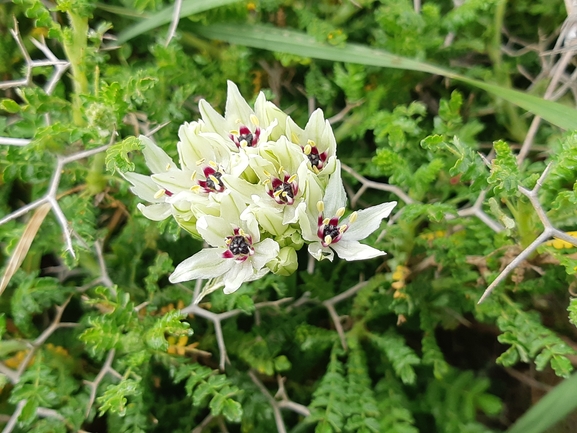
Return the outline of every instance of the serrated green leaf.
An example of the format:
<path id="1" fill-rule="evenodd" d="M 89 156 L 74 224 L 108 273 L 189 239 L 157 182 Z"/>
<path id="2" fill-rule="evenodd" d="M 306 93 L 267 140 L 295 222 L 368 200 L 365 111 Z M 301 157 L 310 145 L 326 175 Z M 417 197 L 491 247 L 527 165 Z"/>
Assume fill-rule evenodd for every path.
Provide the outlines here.
<path id="1" fill-rule="evenodd" d="M 143 146 L 137 137 L 128 137 L 122 141 L 111 146 L 107 149 L 105 161 L 106 163 L 106 168 L 109 172 L 113 173 L 117 170 L 121 172 L 132 171 L 135 169 L 135 165 L 130 159 L 128 154 L 134 151 L 141 150 Z"/>
<path id="2" fill-rule="evenodd" d="M 274 367 L 277 372 L 287 371 L 291 369 L 292 365 L 291 363 L 285 355 L 277 356 L 274 360 Z"/>
<path id="3" fill-rule="evenodd" d="M 183 322 L 183 314 L 178 310 L 171 310 L 154 323 L 146 332 L 144 337 L 147 345 L 154 350 L 166 351 L 168 348 L 168 342 L 165 337 L 165 334 L 180 336 L 182 335 L 191 336 L 193 331 L 189 328 L 190 326 L 187 322 Z"/>
<path id="4" fill-rule="evenodd" d="M 421 360 L 412 349 L 407 346 L 403 338 L 392 331 L 390 331 L 383 335 L 369 334 L 370 341 L 374 343 L 377 348 L 382 352 L 391 363 L 396 374 L 406 384 L 415 384 L 416 376 L 413 366 L 420 364 Z"/>
<path id="5" fill-rule="evenodd" d="M 507 196 L 519 196 L 518 186 L 521 182 L 519 170 L 516 159 L 508 145 L 502 141 L 498 141 L 494 143 L 494 148 L 496 152 L 496 157 L 492 160 L 491 167 L 491 173 L 488 179 L 488 183 L 492 185 L 496 194 L 504 194 Z"/>
<path id="6" fill-rule="evenodd" d="M 241 404 L 238 402 L 229 398 L 224 401 L 222 409 L 222 413 L 227 420 L 231 422 L 238 423 L 241 421 L 243 414 L 243 410 Z"/>
<path id="7" fill-rule="evenodd" d="M 140 383 L 138 381 L 131 379 L 124 379 L 117 384 L 108 386 L 102 396 L 98 397 L 97 401 L 100 406 L 99 411 L 100 415 L 109 412 L 123 416 L 126 414 L 126 404 L 128 400 L 127 397 L 140 395 L 142 391 L 140 387 Z"/>
<path id="8" fill-rule="evenodd" d="M 0 102 L 0 109 L 12 114 L 19 112 L 21 109 L 20 105 L 13 100 L 11 99 L 2 99 Z"/>

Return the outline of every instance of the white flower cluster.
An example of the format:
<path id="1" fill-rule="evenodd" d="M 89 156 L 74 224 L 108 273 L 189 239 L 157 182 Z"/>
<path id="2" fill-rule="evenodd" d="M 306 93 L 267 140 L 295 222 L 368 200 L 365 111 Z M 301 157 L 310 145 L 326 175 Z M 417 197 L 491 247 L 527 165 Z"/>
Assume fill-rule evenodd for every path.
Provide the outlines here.
<path id="1" fill-rule="evenodd" d="M 331 128 L 320 109 L 313 113 L 304 130 L 260 93 L 253 110 L 242 97 L 236 85 L 229 80 L 225 116 L 221 116 L 203 99 L 199 105 L 202 120 L 180 126 L 178 147 L 179 165 L 147 137 L 141 136 L 146 162 L 153 174 L 149 176 L 135 173 L 124 173 L 134 193 L 150 204 L 138 206 L 146 217 L 158 222 L 172 215 L 181 227 L 211 245 L 178 265 L 170 279 L 172 283 L 207 278 L 212 282 L 203 290 L 203 295 L 223 286 L 225 293 L 235 292 L 244 282 L 259 279 L 270 271 L 282 275 L 290 275 L 298 266 L 296 252 L 307 242 L 310 254 L 318 260 L 325 258 L 332 260 L 335 252 L 345 260 L 369 259 L 386 253 L 358 242 L 378 229 L 382 219 L 389 215 L 397 202 L 390 202 L 352 213 L 345 218 L 346 196 L 341 178 L 341 167 L 336 155 L 336 142 Z"/>

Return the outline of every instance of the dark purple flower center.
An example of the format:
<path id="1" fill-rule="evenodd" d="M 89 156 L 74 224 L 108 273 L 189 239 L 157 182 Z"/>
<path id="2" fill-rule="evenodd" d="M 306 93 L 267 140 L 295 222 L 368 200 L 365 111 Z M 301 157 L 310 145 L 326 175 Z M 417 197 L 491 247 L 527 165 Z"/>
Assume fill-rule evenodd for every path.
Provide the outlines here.
<path id="1" fill-rule="evenodd" d="M 278 178 L 274 177 L 271 178 L 271 186 L 272 188 L 267 191 L 268 195 L 274 199 L 277 203 L 281 204 L 285 204 L 292 205 L 294 202 L 299 189 L 298 184 L 296 180 L 296 175 L 291 176 L 285 173 L 282 180 Z"/>
<path id="2" fill-rule="evenodd" d="M 239 129 L 238 133 L 234 133 L 234 132 L 229 135 L 232 140 L 236 145 L 238 147 L 257 147 L 261 131 L 260 127 L 255 127 L 255 131 L 253 132 L 247 127 L 243 125 Z"/>
<path id="3" fill-rule="evenodd" d="M 327 247 L 332 244 L 336 243 L 342 238 L 343 234 L 347 231 L 351 224 L 355 222 L 357 218 L 357 213 L 353 212 L 349 217 L 345 224 L 339 225 L 339 221 L 343 216 L 345 212 L 345 207 L 341 208 L 336 211 L 336 215 L 330 218 L 324 218 L 323 212 L 324 210 L 324 204 L 321 200 L 317 205 L 319 212 L 317 227 L 317 235 L 320 240 L 323 247 Z"/>
<path id="4" fill-rule="evenodd" d="M 326 161 L 328 157 L 328 153 L 327 151 L 319 153 L 318 149 L 312 141 L 308 141 L 310 142 L 306 146 L 302 147 L 303 151 L 308 158 L 314 170 L 318 172 L 325 166 Z"/>
<path id="5" fill-rule="evenodd" d="M 225 241 L 228 248 L 222 255 L 223 258 L 233 258 L 239 262 L 243 262 L 250 256 L 254 255 L 255 251 L 253 247 L 252 238 L 250 235 L 245 234 L 243 230 L 235 227 L 233 236 L 228 236 Z"/>
<path id="6" fill-rule="evenodd" d="M 221 172 L 210 166 L 203 168 L 203 170 L 206 180 L 199 180 L 198 185 L 203 188 L 204 192 L 208 193 L 213 192 L 223 192 L 226 188 L 222 181 L 223 174 Z"/>

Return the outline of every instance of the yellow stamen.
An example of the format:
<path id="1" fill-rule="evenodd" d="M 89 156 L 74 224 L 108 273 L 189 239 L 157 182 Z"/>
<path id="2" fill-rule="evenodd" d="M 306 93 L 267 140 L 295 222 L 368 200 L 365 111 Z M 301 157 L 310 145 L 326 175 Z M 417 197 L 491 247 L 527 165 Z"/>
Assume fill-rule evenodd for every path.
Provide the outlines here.
<path id="1" fill-rule="evenodd" d="M 323 221 L 323 225 L 329 225 L 330 221 L 330 218 L 325 218 Z"/>
<path id="2" fill-rule="evenodd" d="M 240 135 L 239 131 L 237 130 L 232 130 L 231 129 L 230 134 L 235 135 Z"/>
<path id="3" fill-rule="evenodd" d="M 309 156 L 312 150 L 312 148 L 308 143 L 304 148 L 303 150 L 304 154 L 308 156 L 308 154 Z"/>
<path id="4" fill-rule="evenodd" d="M 201 158 L 203 159 L 198 160 L 196 163 L 197 166 L 203 164 L 205 162 L 205 158 Z"/>
<path id="5" fill-rule="evenodd" d="M 190 188 L 190 191 L 197 193 L 199 192 L 201 188 L 200 185 L 195 185 Z"/>
<path id="6" fill-rule="evenodd" d="M 342 207 L 340 208 L 336 211 L 336 215 L 339 219 L 340 218 L 344 215 L 345 211 L 345 209 L 346 208 Z"/>
<path id="7" fill-rule="evenodd" d="M 209 161 L 209 165 L 213 167 L 214 168 L 218 168 L 218 167 L 217 163 L 213 161 Z"/>
<path id="8" fill-rule="evenodd" d="M 291 135 L 291 141 L 296 144 L 298 145 L 300 141 L 298 135 L 296 133 L 292 132 Z"/>
<path id="9" fill-rule="evenodd" d="M 307 144 L 312 147 L 316 147 L 316 143 L 313 140 L 309 139 L 308 141 L 307 139 Z"/>
<path id="10" fill-rule="evenodd" d="M 166 167 L 166 171 L 169 171 L 170 167 L 171 169 L 171 165 L 169 162 Z"/>
<path id="11" fill-rule="evenodd" d="M 348 225 L 344 224 L 345 225 L 340 226 L 338 230 L 342 235 L 348 228 Z"/>
<path id="12" fill-rule="evenodd" d="M 349 217 L 349 224 L 355 223 L 354 222 L 357 220 L 358 214 L 355 210 Z"/>
<path id="13" fill-rule="evenodd" d="M 280 189 L 276 191 L 273 194 L 274 197 L 277 198 L 281 195 L 283 191 Z"/>
<path id="14" fill-rule="evenodd" d="M 209 179 L 213 182 L 215 186 L 218 184 L 219 184 L 219 180 L 214 175 L 210 174 L 209 177 Z"/>
<path id="15" fill-rule="evenodd" d="M 324 203 L 323 201 L 319 201 L 318 203 L 317 201 L 317 209 L 319 212 L 323 212 L 324 210 Z"/>
<path id="16" fill-rule="evenodd" d="M 263 170 L 263 172 L 265 175 L 265 176 L 269 177 L 273 176 L 266 170 Z"/>
<path id="17" fill-rule="evenodd" d="M 328 236 L 325 236 L 324 240 L 325 244 L 330 245 L 333 239 L 332 238 L 330 235 L 326 235 Z"/>
<path id="18" fill-rule="evenodd" d="M 259 125 L 259 120 L 256 115 L 252 114 L 250 116 L 250 120 L 252 123 L 254 125 L 258 127 Z"/>
<path id="19" fill-rule="evenodd" d="M 166 191 L 164 189 L 160 189 L 154 194 L 154 198 L 157 199 L 159 199 L 164 196 Z"/>
<path id="20" fill-rule="evenodd" d="M 297 180 L 297 176 L 298 175 L 294 174 L 293 175 L 289 177 L 288 182 L 288 183 L 292 183 L 295 182 L 296 178 Z"/>
<path id="21" fill-rule="evenodd" d="M 196 176 L 196 172 L 197 174 L 196 169 L 191 175 L 191 181 L 194 181 Z"/>

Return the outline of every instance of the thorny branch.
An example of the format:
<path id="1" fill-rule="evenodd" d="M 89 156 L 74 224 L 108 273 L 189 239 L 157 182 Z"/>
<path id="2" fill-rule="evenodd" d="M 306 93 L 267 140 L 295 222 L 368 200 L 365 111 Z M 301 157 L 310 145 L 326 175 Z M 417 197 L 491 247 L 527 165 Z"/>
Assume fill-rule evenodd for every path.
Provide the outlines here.
<path id="1" fill-rule="evenodd" d="M 229 362 L 227 355 L 226 347 L 222 330 L 221 321 L 236 316 L 244 312 L 240 309 L 236 309 L 220 313 L 214 313 L 207 310 L 194 303 L 193 303 L 180 311 L 184 314 L 194 314 L 205 319 L 212 321 L 214 325 L 216 337 L 220 355 L 219 367 L 221 371 L 225 371 L 225 362 Z M 283 304 L 292 301 L 293 298 L 285 298 L 275 301 L 268 301 L 255 304 L 255 308 L 258 309 L 268 307 L 278 307 Z M 197 280 L 197 286 L 202 284 L 202 280 Z"/>
<path id="2" fill-rule="evenodd" d="M 354 295 L 361 289 L 367 285 L 367 282 L 361 281 L 354 286 L 343 292 L 329 299 L 322 302 L 322 303 L 327 309 L 335 326 L 335 328 L 339 336 L 343 349 L 348 350 L 345 334 L 341 322 L 340 318 L 337 313 L 335 308 L 335 304 Z"/>
<path id="3" fill-rule="evenodd" d="M 101 152 L 107 149 L 110 145 L 105 145 L 98 148 L 82 151 L 75 154 L 64 157 L 58 155 L 56 166 L 46 194 L 41 198 L 30 203 L 0 219 L 0 225 L 15 219 L 29 212 L 45 203 L 49 203 L 62 229 L 65 242 L 67 247 L 66 249 L 75 258 L 75 253 L 72 245 L 71 232 L 66 217 L 61 209 L 57 199 L 57 192 L 64 166 L 71 162 L 86 158 Z"/>
<path id="4" fill-rule="evenodd" d="M 178 26 L 182 4 L 182 0 L 175 0 L 173 14 L 171 23 L 168 32 L 165 44 L 167 47 L 175 34 Z"/>
<path id="5" fill-rule="evenodd" d="M 92 382 L 84 382 L 91 390 L 90 395 L 85 414 L 85 418 L 88 418 L 92 407 L 96 398 L 98 387 L 101 382 L 108 373 L 112 374 L 116 377 L 118 377 L 118 373 L 112 367 L 112 363 L 115 357 L 115 350 L 111 349 L 108 354 L 104 363 L 98 374 Z"/>
<path id="6" fill-rule="evenodd" d="M 288 409 L 305 416 L 309 416 L 310 412 L 307 407 L 289 400 L 281 380 L 279 378 L 279 392 L 276 394 L 281 396 L 282 400 L 276 400 L 270 393 L 263 383 L 261 382 L 253 371 L 249 371 L 248 374 L 252 381 L 259 389 L 270 403 L 272 407 L 278 433 L 285 433 L 287 432 L 281 412 L 281 409 Z"/>
<path id="7" fill-rule="evenodd" d="M 530 191 L 523 187 L 519 186 L 519 191 L 529 199 L 544 227 L 544 231 L 527 247 L 513 260 L 505 267 L 497 277 L 487 288 L 478 302 L 481 303 L 490 295 L 497 285 L 507 277 L 511 271 L 531 255 L 539 246 L 552 237 L 555 237 L 568 242 L 577 247 L 577 238 L 569 235 L 554 227 L 548 218 L 541 204 L 538 199 L 538 193 L 553 164 L 549 164 L 543 172 L 538 180 L 534 188 Z"/>
<path id="8" fill-rule="evenodd" d="M 63 328 L 75 327 L 79 324 L 73 323 L 61 322 L 62 315 L 71 299 L 71 295 L 62 305 L 55 307 L 56 313 L 54 318 L 49 326 L 34 341 L 29 343 L 29 348 L 27 354 L 20 363 L 18 368 L 15 372 L 4 365 L 0 364 L 0 371 L 7 376 L 11 383 L 16 384 L 30 363 L 37 349 L 44 344 L 47 339 L 58 329 Z M 21 400 L 18 404 L 2 432 L 3 433 L 10 433 L 15 428 L 19 415 L 26 404 L 28 400 Z M 39 407 L 37 411 L 38 416 L 49 417 L 55 417 L 63 420 L 63 416 L 51 409 L 43 408 Z"/>
<path id="9" fill-rule="evenodd" d="M 18 46 L 26 63 L 26 70 L 25 77 L 20 79 L 0 82 L 0 90 L 16 87 L 29 86 L 32 84 L 32 72 L 33 68 L 37 67 L 54 66 L 54 72 L 50 78 L 44 86 L 44 90 L 47 95 L 51 95 L 59 81 L 70 65 L 68 61 L 59 60 L 52 52 L 42 38 L 41 42 L 33 38 L 30 38 L 31 42 L 45 55 L 46 60 L 32 60 L 21 38 L 17 22 L 15 18 L 14 27 L 10 32 Z M 31 139 L 4 137 L 0 137 L 0 145 L 24 146 L 30 143 Z M 49 123 L 48 113 L 46 115 L 46 123 Z"/>

